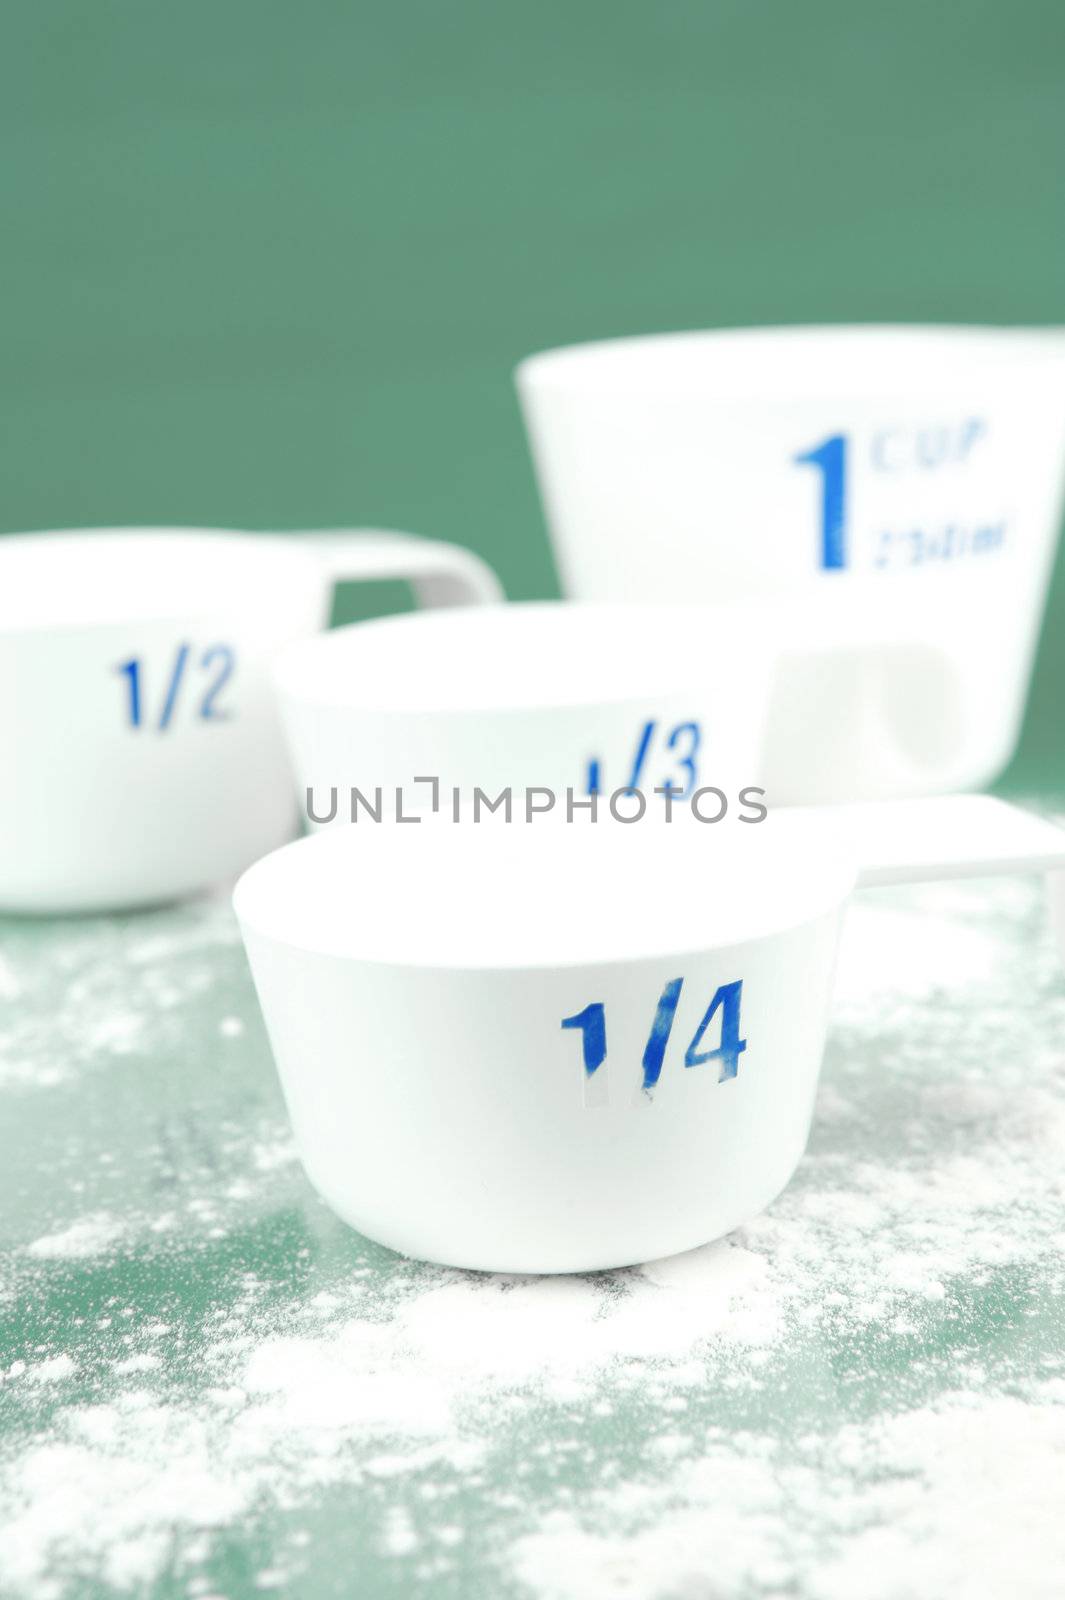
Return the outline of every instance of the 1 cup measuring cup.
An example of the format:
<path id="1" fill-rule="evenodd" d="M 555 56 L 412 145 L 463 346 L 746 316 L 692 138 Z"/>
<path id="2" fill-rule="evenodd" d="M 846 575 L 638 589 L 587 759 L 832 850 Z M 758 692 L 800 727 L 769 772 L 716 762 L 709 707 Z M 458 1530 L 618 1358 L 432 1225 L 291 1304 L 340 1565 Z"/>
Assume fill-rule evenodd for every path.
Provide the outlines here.
<path id="1" fill-rule="evenodd" d="M 883 619 L 906 616 L 913 632 L 939 647 L 952 666 L 955 707 L 950 719 L 940 718 L 901 659 L 890 672 L 868 660 L 860 673 L 824 660 L 791 673 L 768 731 L 766 774 L 780 803 L 879 799 L 983 786 L 1003 769 L 1016 743 L 1059 525 L 1065 457 L 1065 331 L 901 326 L 732 330 L 613 340 L 542 353 L 522 362 L 516 377 L 564 592 L 573 599 L 726 602 L 755 595 L 788 594 L 799 607 L 821 595 L 842 618 L 862 584 L 875 586 Z M 889 713 L 912 757 L 905 766 L 869 732 Z"/>
<path id="2" fill-rule="evenodd" d="M 632 827 L 611 820 L 451 823 L 439 815 L 409 827 L 331 829 L 287 846 L 251 867 L 236 886 L 235 906 L 303 1162 L 313 1185 L 344 1221 L 405 1254 L 468 1268 L 531 1273 L 595 1270 L 644 1261 L 704 1244 L 762 1210 L 788 1182 L 805 1148 L 828 1021 L 835 955 L 843 907 L 857 879 L 893 881 L 996 870 L 1037 870 L 1065 862 L 1065 833 L 992 799 L 966 797 L 900 806 L 871 822 L 775 813 L 763 826 L 715 831 L 678 812 L 667 826 L 660 810 Z"/>
<path id="3" fill-rule="evenodd" d="M 901 674 L 921 686 L 929 717 L 950 725 L 955 686 L 950 664 L 934 646 L 911 634 L 909 617 L 891 617 L 885 627 L 873 594 L 865 605 L 859 588 L 846 615 L 829 617 L 818 597 L 802 609 L 775 597 L 718 607 L 544 602 L 362 622 L 295 645 L 278 658 L 273 671 L 303 806 L 312 824 L 451 804 L 456 787 L 472 803 L 479 788 L 486 804 L 509 790 L 515 802 L 563 808 L 594 792 L 608 806 L 620 791 L 666 789 L 710 819 L 742 807 L 744 792 L 763 785 L 767 718 L 792 672 L 808 669 Z M 886 694 L 881 719 L 866 719 L 863 754 L 907 769 L 912 756 Z M 816 728 L 801 735 L 816 744 Z"/>
<path id="4" fill-rule="evenodd" d="M 0 910 L 27 912 L 84 911 L 138 906 L 186 895 L 232 875 L 295 832 L 296 810 L 267 664 L 280 647 L 326 626 L 333 584 L 348 580 L 406 577 L 424 605 L 495 601 L 501 593 L 492 572 L 469 551 L 405 535 L 368 532 L 285 537 L 201 531 L 125 529 L 7 536 L 0 540 L 0 832 Z"/>

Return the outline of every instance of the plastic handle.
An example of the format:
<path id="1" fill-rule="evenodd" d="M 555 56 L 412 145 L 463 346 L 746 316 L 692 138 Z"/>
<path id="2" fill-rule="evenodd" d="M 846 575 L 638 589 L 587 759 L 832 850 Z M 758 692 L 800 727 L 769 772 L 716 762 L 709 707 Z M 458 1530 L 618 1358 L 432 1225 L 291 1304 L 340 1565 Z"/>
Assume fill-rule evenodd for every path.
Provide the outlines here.
<path id="1" fill-rule="evenodd" d="M 841 792 L 856 800 L 863 794 L 893 796 L 910 793 L 947 793 L 965 785 L 972 762 L 966 698 L 955 651 L 942 637 L 943 625 L 929 616 L 927 595 L 920 606 L 885 602 L 884 592 L 860 577 L 838 592 L 826 587 L 809 594 L 776 629 L 779 649 L 765 748 L 766 785 L 787 801 L 826 802 Z"/>
<path id="2" fill-rule="evenodd" d="M 888 885 L 974 877 L 1047 872 L 1065 867 L 1065 827 L 999 799 L 984 795 L 952 795 L 932 798 L 823 807 L 794 808 L 791 815 L 803 815 L 827 831 L 858 863 L 859 886 Z"/>
<path id="3" fill-rule="evenodd" d="M 420 606 L 441 607 L 495 603 L 505 598 L 499 580 L 490 567 L 473 552 L 459 546 L 397 532 L 377 530 L 330 530 L 301 536 L 301 542 L 316 547 L 334 583 L 398 579 L 409 581 Z"/>

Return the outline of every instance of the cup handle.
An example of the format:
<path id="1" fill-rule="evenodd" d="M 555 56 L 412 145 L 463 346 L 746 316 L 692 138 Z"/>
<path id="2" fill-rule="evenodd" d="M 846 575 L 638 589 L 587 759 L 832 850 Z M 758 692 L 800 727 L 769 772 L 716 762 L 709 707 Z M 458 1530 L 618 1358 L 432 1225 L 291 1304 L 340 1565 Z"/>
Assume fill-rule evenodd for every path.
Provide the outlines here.
<path id="1" fill-rule="evenodd" d="M 927 798 L 833 806 L 795 807 L 790 814 L 826 829 L 859 865 L 858 885 L 875 886 L 989 876 L 1049 872 L 1065 868 L 1065 826 L 989 795 L 958 794 Z"/>
<path id="2" fill-rule="evenodd" d="M 968 785 L 968 732 L 964 696 L 955 663 L 943 647 L 856 614 L 834 618 L 822 636 L 811 639 L 809 623 L 793 617 L 781 635 L 763 745 L 766 788 L 784 804 L 810 805 L 831 802 L 841 790 L 854 804 L 866 804 L 865 794 L 893 799 L 914 791 L 948 793 Z M 919 719 L 912 714 L 915 702 L 922 708 Z"/>
<path id="3" fill-rule="evenodd" d="M 365 530 L 326 530 L 300 535 L 301 547 L 314 547 L 334 583 L 398 579 L 409 581 L 420 607 L 443 607 L 494 603 L 504 599 L 503 589 L 493 570 L 472 551 L 456 545 L 399 532 L 369 529 Z"/>

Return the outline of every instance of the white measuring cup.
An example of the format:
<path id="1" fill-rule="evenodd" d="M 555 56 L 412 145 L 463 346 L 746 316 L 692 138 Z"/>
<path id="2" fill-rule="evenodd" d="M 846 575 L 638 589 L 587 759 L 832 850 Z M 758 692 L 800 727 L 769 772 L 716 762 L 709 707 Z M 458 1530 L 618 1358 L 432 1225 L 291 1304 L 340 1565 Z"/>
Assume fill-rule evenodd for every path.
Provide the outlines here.
<path id="1" fill-rule="evenodd" d="M 141 905 L 191 893 L 232 875 L 295 832 L 297 811 L 266 664 L 280 647 L 326 626 L 333 586 L 345 580 L 408 578 L 422 604 L 437 605 L 494 600 L 501 592 L 491 571 L 469 551 L 405 535 L 367 532 L 283 537 L 200 531 L 139 529 L 5 536 L 0 546 L 0 909 L 33 912 L 79 911 Z"/>
<path id="2" fill-rule="evenodd" d="M 786 594 L 797 608 L 822 598 L 842 626 L 861 589 L 876 589 L 883 628 L 893 619 L 941 650 L 951 666 L 954 712 L 942 717 L 945 689 L 930 706 L 919 675 L 869 654 L 859 669 L 822 659 L 793 672 L 775 706 L 767 744 L 767 776 L 780 803 L 888 798 L 983 786 L 1005 766 L 1016 744 L 1058 531 L 1065 452 L 1065 334 L 1060 330 L 903 327 L 818 327 L 721 331 L 614 340 L 543 353 L 520 364 L 517 382 L 564 591 L 573 600 L 723 601 Z M 875 731 L 887 713 L 901 734 L 893 747 Z"/>
<path id="3" fill-rule="evenodd" d="M 612 821 L 453 824 L 438 815 L 411 826 L 331 829 L 288 846 L 253 866 L 237 885 L 234 902 L 303 1162 L 312 1184 L 345 1222 L 404 1254 L 469 1268 L 530 1273 L 595 1270 L 648 1260 L 706 1243 L 764 1209 L 789 1180 L 805 1148 L 826 1032 L 841 912 L 856 881 L 889 881 L 994 871 L 1044 869 L 1065 862 L 1065 834 L 996 800 L 966 798 L 901 804 L 885 815 L 774 813 L 762 827 L 708 831 L 687 813 L 626 826 Z"/>
<path id="4" fill-rule="evenodd" d="M 729 607 L 632 606 L 547 602 L 374 620 L 301 642 L 277 658 L 274 675 L 304 808 L 313 823 L 450 803 L 456 786 L 469 804 L 477 787 L 491 801 L 509 787 L 518 803 L 536 787 L 548 791 L 532 803 L 545 807 L 596 791 L 607 805 L 620 790 L 668 788 L 710 820 L 723 804 L 735 811 L 745 790 L 763 784 L 767 717 L 796 670 L 899 670 L 922 687 L 929 716 L 949 723 L 954 707 L 952 672 L 934 645 L 908 638 L 895 620 L 883 634 L 876 605 L 864 607 L 857 598 L 844 618 L 828 618 L 819 600 L 800 609 L 772 597 Z M 865 724 L 866 744 L 906 765 L 909 755 L 886 695 L 881 719 Z"/>

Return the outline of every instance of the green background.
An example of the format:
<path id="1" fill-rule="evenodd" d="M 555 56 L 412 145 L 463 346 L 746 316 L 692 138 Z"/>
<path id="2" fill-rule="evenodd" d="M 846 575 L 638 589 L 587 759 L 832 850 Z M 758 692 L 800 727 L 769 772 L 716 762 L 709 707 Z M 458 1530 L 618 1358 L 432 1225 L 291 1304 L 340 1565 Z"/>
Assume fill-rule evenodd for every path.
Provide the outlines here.
<path id="1" fill-rule="evenodd" d="M 394 0 L 390 3 L 22 0 L 5 8 L 0 89 L 2 216 L 0 529 L 150 521 L 282 528 L 361 523 L 403 527 L 471 544 L 497 567 L 512 598 L 552 594 L 556 586 L 509 376 L 522 354 L 557 342 L 644 330 L 805 320 L 896 319 L 1065 322 L 1065 10 L 1057 0 L 876 5 L 705 0 L 537 0 Z M 1014 787 L 1059 784 L 1057 689 L 1065 670 L 1065 567 L 1059 567 Z"/>

